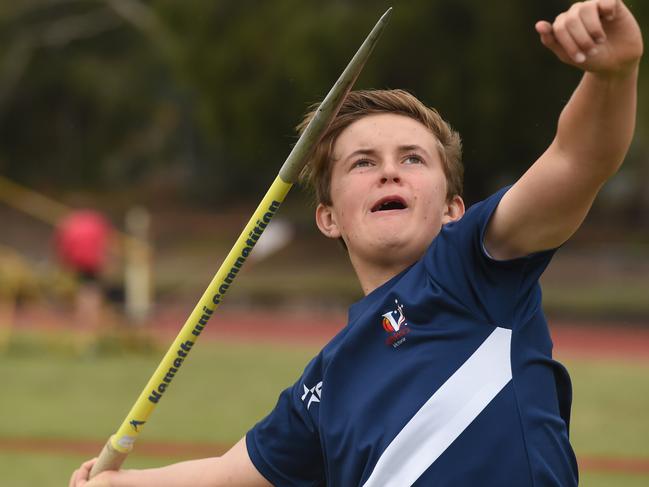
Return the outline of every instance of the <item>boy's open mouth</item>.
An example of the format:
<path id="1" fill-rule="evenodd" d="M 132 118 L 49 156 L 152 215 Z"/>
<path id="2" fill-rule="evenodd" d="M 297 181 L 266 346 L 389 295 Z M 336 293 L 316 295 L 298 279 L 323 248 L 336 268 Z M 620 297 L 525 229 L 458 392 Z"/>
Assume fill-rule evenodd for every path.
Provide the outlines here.
<path id="1" fill-rule="evenodd" d="M 371 211 L 372 213 L 380 211 L 399 210 L 406 209 L 407 205 L 403 199 L 397 196 L 389 196 L 380 200 L 372 207 Z"/>

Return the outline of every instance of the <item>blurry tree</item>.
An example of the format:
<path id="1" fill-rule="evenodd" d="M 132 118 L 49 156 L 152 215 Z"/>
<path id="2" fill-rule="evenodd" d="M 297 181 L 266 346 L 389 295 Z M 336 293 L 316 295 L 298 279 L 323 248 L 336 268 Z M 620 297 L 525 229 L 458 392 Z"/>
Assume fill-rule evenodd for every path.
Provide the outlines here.
<path id="1" fill-rule="evenodd" d="M 377 0 L 276 0 L 207 1 L 203 0 L 27 0 L 0 5 L 0 172 L 28 183 L 44 185 L 115 187 L 143 184 L 152 177 L 180 187 L 197 199 L 222 201 L 260 193 L 268 185 L 295 140 L 293 129 L 308 104 L 322 98 L 388 2 Z M 565 1 L 523 2 L 508 0 L 497 4 L 475 0 L 414 0 L 393 2 L 395 9 L 391 24 L 356 86 L 366 88 L 405 87 L 439 110 L 464 136 L 468 200 L 475 200 L 519 175 L 551 141 L 559 112 L 579 78 L 579 73 L 560 64 L 540 45 L 533 26 L 538 19 L 551 19 L 569 4 Z M 641 115 L 632 168 L 649 164 L 649 121 Z M 649 27 L 649 4 L 635 0 L 630 3 L 642 24 Z M 649 112 L 648 100 L 641 98 L 641 114 Z M 645 75 L 641 85 L 649 86 Z"/>
<path id="2" fill-rule="evenodd" d="M 173 106 L 174 86 L 164 60 L 149 43 L 105 2 L 83 1 L 41 0 L 6 6 L 0 11 L 2 58 L 6 67 L 0 74 L 0 169 L 5 174 L 33 183 L 72 187 L 83 185 L 122 185 L 146 173 L 175 153 L 174 135 L 179 125 L 178 116 Z"/>

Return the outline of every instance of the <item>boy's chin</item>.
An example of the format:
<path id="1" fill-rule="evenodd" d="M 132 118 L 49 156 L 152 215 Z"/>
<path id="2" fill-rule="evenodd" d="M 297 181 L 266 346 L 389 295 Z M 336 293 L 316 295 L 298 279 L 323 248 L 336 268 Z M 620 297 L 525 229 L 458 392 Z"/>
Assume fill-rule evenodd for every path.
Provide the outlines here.
<path id="1" fill-rule="evenodd" d="M 418 244 L 409 239 L 398 236 L 392 236 L 376 242 L 373 252 L 377 259 L 385 263 L 392 261 L 396 263 L 405 263 L 409 264 L 413 263 L 423 255 L 428 245 L 422 242 Z"/>

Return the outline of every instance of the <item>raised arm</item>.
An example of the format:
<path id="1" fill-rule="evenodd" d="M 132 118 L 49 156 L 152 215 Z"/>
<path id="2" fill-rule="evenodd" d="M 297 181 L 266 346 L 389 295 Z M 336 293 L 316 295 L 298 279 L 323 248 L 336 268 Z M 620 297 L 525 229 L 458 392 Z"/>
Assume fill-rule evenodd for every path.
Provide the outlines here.
<path id="1" fill-rule="evenodd" d="M 542 43 L 563 62 L 585 71 L 582 79 L 560 116 L 556 135 L 550 146 L 504 196 L 494 214 L 487 230 L 484 245 L 491 256 L 497 259 L 509 259 L 556 247 L 565 242 L 580 226 L 600 188 L 619 168 L 629 147 L 635 126 L 638 68 L 643 46 L 640 29 L 632 14 L 620 0 L 591 0 L 571 5 L 570 9 L 558 16 L 552 24 L 542 21 L 535 24 Z"/>
<path id="2" fill-rule="evenodd" d="M 245 439 L 242 439 L 223 456 L 182 462 L 159 468 L 140 470 L 123 470 L 115 472 L 103 472 L 90 481 L 86 480 L 95 460 L 88 461 L 73 473 L 70 483 L 70 487 L 184 487 L 188 486 L 199 487 L 271 487 L 270 483 L 256 470 L 249 457 L 246 448 Z"/>

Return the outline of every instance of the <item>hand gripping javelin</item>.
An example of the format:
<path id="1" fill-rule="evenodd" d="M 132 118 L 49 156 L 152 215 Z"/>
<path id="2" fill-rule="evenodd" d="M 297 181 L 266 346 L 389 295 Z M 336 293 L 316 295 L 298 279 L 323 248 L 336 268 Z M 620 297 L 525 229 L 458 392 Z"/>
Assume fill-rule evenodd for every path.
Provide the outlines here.
<path id="1" fill-rule="evenodd" d="M 90 478 L 105 470 L 118 470 L 133 446 L 144 425 L 180 368 L 216 308 L 221 302 L 260 236 L 275 214 L 304 166 L 312 148 L 317 144 L 337 113 L 345 97 L 351 89 L 386 25 L 391 14 L 391 8 L 381 17 L 323 101 L 281 168 L 279 173 L 182 328 L 116 433 L 109 438 L 91 472 Z"/>

